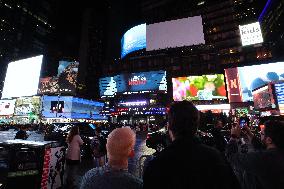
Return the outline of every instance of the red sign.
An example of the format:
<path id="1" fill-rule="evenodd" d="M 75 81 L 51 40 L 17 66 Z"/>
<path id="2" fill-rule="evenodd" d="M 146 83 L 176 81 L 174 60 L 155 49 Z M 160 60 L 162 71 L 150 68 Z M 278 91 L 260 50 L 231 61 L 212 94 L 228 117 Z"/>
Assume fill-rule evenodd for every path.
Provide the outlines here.
<path id="1" fill-rule="evenodd" d="M 50 168 L 49 170 L 49 168 L 51 156 L 51 150 L 52 149 L 49 148 L 45 149 L 44 161 L 43 168 L 41 183 L 41 189 L 47 189 L 48 187 L 47 188 L 49 173 Z"/>
<path id="2" fill-rule="evenodd" d="M 230 69 L 225 69 L 226 80 L 228 92 L 229 102 L 242 102 L 241 88 L 239 78 L 238 68 L 228 68 Z"/>
<path id="3" fill-rule="evenodd" d="M 135 76 L 131 78 L 130 78 L 128 82 L 128 85 L 132 86 L 133 85 L 142 85 L 146 84 L 147 80 L 146 77 L 142 76 Z"/>

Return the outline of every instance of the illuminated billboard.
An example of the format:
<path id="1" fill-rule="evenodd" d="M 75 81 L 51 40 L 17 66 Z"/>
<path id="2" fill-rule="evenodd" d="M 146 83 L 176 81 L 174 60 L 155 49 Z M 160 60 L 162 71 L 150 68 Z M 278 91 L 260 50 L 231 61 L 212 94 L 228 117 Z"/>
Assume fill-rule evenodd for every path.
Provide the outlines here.
<path id="1" fill-rule="evenodd" d="M 263 41 L 263 39 L 261 29 L 259 22 L 254 22 L 256 23 L 253 23 L 245 25 L 240 25 L 239 28 L 241 37 L 242 45 L 243 46 L 245 46 L 255 44 L 262 43 Z"/>
<path id="2" fill-rule="evenodd" d="M 202 16 L 195 16 L 191 17 L 174 20 L 158 23 L 147 25 L 147 37 L 146 42 L 147 40 L 146 50 L 149 51 L 161 49 L 172 48 L 196 45 L 205 44 L 203 29 Z"/>
<path id="3" fill-rule="evenodd" d="M 34 57 L 25 59 L 9 63 L 6 75 L 3 91 L 2 95 L 2 99 L 5 98 L 28 96 L 36 95 L 37 93 L 42 62 L 43 57 L 42 55 Z"/>
<path id="4" fill-rule="evenodd" d="M 32 97 L 25 97 L 17 98 L 15 107 L 15 111 L 14 115 L 19 116 L 27 116 L 31 114 L 35 115 L 39 115 L 40 114 L 41 98 L 39 96 L 36 96 Z"/>
<path id="5" fill-rule="evenodd" d="M 275 91 L 277 99 L 278 106 L 281 114 L 284 114 L 284 81 L 283 83 L 279 83 L 275 84 Z"/>
<path id="6" fill-rule="evenodd" d="M 140 50 L 141 49 L 146 48 L 146 24 L 141 24 L 130 29 L 126 32 L 122 38 L 121 43 L 121 56 L 122 58 L 128 54 L 134 51 Z"/>
<path id="7" fill-rule="evenodd" d="M 40 78 L 39 86 L 38 90 L 38 94 L 49 94 L 58 93 L 59 91 L 58 77 L 47 77 L 45 78 Z"/>
<path id="8" fill-rule="evenodd" d="M 271 85 L 266 85 L 262 87 L 257 89 L 252 92 L 253 96 L 254 108 L 257 110 L 270 109 L 274 109 L 276 108 L 275 99 L 274 99 L 272 90 Z"/>
<path id="9" fill-rule="evenodd" d="M 38 90 L 38 94 L 57 94 L 59 93 L 64 94 L 68 94 L 74 95 L 76 92 L 77 84 L 78 68 L 79 64 L 78 62 L 74 62 L 60 61 L 59 64 L 57 77 L 51 77 L 41 78 L 40 81 Z"/>
<path id="10" fill-rule="evenodd" d="M 116 93 L 136 93 L 147 92 L 160 91 L 165 93 L 167 92 L 167 88 L 166 71 L 153 71 L 149 72 L 145 72 L 135 73 L 123 74 L 112 77 L 101 78 L 100 81 L 100 95 L 103 97 L 116 95 Z"/>
<path id="11" fill-rule="evenodd" d="M 205 100 L 222 99 L 226 99 L 226 92 L 224 79 L 224 75 L 222 74 L 216 74 L 214 75 L 191 76 L 185 77 L 172 78 L 173 88 L 173 97 L 174 101 L 191 100 Z"/>
<path id="12" fill-rule="evenodd" d="M 14 114 L 15 104 L 16 100 L 0 100 L 0 113 L 1 117 L 2 115 L 6 116 L 8 115 L 12 115 Z"/>
<path id="13" fill-rule="evenodd" d="M 65 61 L 61 61 L 59 67 L 59 74 L 58 78 L 59 88 L 59 92 L 66 94 L 73 94 L 76 92 L 77 84 L 77 80 L 79 63 L 77 62 L 69 62 L 67 65 Z M 61 70 L 62 66 L 64 69 Z"/>
<path id="14" fill-rule="evenodd" d="M 44 95 L 42 99 L 43 106 L 42 110 L 42 114 L 43 118 L 61 118 L 82 119 L 97 119 L 101 117 L 100 115 L 100 111 L 101 111 L 104 105 L 104 103 L 89 100 L 70 96 L 48 96 Z"/>
<path id="15" fill-rule="evenodd" d="M 284 62 L 279 62 L 275 63 L 257 65 L 241 67 L 225 69 L 226 76 L 228 88 L 228 93 L 230 102 L 244 102 L 253 101 L 252 90 L 256 89 L 265 85 L 271 82 L 276 82 L 284 80 Z"/>

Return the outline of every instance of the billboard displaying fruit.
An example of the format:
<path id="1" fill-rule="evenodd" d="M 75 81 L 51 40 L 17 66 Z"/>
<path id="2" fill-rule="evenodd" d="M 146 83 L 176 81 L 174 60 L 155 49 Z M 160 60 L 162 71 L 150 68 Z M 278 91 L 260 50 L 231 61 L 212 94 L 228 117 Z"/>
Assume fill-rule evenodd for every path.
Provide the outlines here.
<path id="1" fill-rule="evenodd" d="M 226 89 L 224 79 L 224 75 L 222 74 L 216 74 L 214 75 L 191 76 L 185 77 L 172 78 L 173 88 L 173 97 L 174 101 L 191 100 L 205 100 L 222 99 L 226 99 Z"/>

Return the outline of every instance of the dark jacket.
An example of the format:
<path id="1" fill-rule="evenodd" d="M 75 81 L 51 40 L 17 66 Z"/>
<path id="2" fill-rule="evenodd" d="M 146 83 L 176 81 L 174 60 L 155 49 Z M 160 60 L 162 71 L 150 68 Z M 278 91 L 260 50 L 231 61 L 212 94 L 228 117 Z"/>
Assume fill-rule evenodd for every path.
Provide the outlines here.
<path id="1" fill-rule="evenodd" d="M 173 142 L 173 143 L 159 154 L 150 162 L 146 168 L 143 178 L 144 185 L 143 188 L 147 189 L 152 188 L 175 189 L 191 188 L 198 189 L 229 189 L 240 188 L 237 180 L 228 164 L 217 150 L 201 144 L 196 139 L 192 140 L 180 139 Z"/>
<path id="2" fill-rule="evenodd" d="M 234 140 L 231 140 L 227 146 L 226 154 L 228 159 L 237 175 L 243 188 L 246 189 L 284 189 L 284 151 L 276 150 L 278 149 L 262 150 L 258 149 L 258 151 L 246 153 L 239 153 L 238 143 Z M 257 143 L 256 139 L 255 137 L 251 143 Z"/>
<path id="3" fill-rule="evenodd" d="M 27 132 L 23 130 L 20 130 L 16 133 L 15 138 L 16 139 L 21 139 L 26 140 L 28 137 Z"/>

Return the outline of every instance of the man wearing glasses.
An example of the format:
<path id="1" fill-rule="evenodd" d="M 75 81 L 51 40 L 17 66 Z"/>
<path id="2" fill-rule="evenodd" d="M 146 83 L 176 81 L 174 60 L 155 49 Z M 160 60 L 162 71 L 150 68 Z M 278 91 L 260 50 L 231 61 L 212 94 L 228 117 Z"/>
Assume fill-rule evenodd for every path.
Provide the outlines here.
<path id="1" fill-rule="evenodd" d="M 242 130 L 239 125 L 235 125 L 231 130 L 231 138 L 227 146 L 226 153 L 228 160 L 231 164 L 234 170 L 238 177 L 243 188 L 256 189 L 279 189 L 284 187 L 284 122 L 280 121 L 268 121 L 264 123 L 264 128 L 262 128 L 260 133 L 261 135 L 260 139 L 255 136 L 246 125 Z M 261 142 L 265 147 L 263 150 L 259 150 L 254 152 L 244 153 L 240 153 L 238 149 L 238 143 L 239 139 L 241 132 L 248 137 L 252 144 L 257 144 Z"/>

